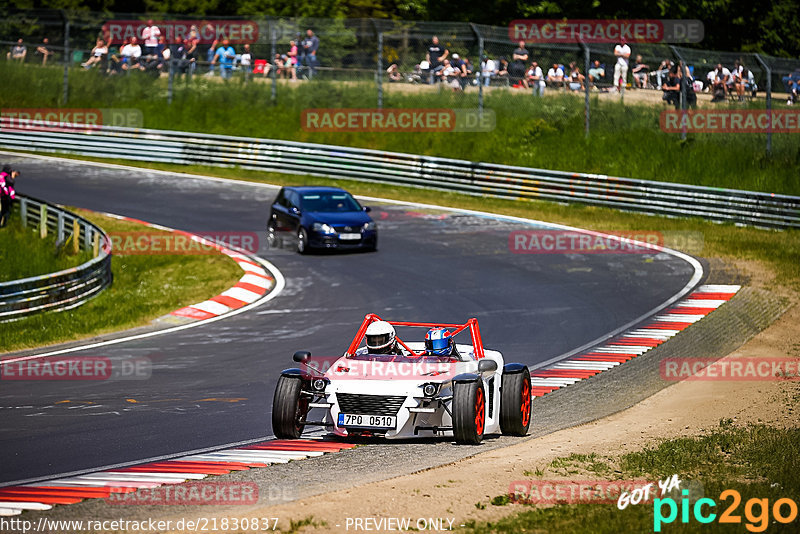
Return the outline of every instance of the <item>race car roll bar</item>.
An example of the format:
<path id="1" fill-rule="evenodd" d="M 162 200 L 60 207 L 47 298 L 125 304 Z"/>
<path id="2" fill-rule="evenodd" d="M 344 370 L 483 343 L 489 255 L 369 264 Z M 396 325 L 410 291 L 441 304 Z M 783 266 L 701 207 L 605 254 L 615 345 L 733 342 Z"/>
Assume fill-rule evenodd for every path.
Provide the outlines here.
<path id="1" fill-rule="evenodd" d="M 482 359 L 485 355 L 477 319 L 471 317 L 465 324 L 434 323 L 411 322 L 397 321 L 385 321 L 394 326 L 420 327 L 431 328 L 450 328 L 454 329 L 451 333 L 453 336 L 469 328 L 474 354 L 476 359 Z M 354 356 L 366 334 L 366 330 L 373 321 L 383 321 L 377 314 L 370 314 L 366 315 L 357 333 L 345 354 L 348 357 Z M 412 350 L 399 337 L 395 337 L 398 343 L 413 356 L 418 357 L 425 355 L 424 351 L 419 353 Z"/>

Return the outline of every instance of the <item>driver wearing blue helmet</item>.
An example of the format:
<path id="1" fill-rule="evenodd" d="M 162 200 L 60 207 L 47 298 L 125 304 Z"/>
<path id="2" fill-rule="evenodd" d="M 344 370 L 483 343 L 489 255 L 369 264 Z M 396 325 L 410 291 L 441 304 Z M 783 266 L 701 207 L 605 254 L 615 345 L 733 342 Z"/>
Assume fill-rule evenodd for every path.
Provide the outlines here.
<path id="1" fill-rule="evenodd" d="M 425 346 L 426 354 L 431 355 L 447 357 L 457 357 L 457 351 L 453 336 L 449 331 L 444 328 L 432 328 L 427 333 L 425 339 Z"/>

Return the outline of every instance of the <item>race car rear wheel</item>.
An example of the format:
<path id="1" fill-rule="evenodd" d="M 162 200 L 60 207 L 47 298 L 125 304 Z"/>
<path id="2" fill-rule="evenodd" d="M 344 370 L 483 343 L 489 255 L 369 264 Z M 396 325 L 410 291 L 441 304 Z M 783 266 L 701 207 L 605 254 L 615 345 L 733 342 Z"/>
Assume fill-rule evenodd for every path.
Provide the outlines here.
<path id="1" fill-rule="evenodd" d="M 508 435 L 523 436 L 527 434 L 531 420 L 531 384 L 530 373 L 526 366 L 521 372 L 503 373 L 502 378 L 502 387 L 500 413 L 500 424 L 502 433 Z"/>
<path id="2" fill-rule="evenodd" d="M 452 408 L 453 430 L 455 441 L 461 444 L 477 444 L 481 442 L 485 426 L 486 408 L 486 400 L 484 390 L 479 380 L 465 382 L 454 383 Z"/>
<path id="3" fill-rule="evenodd" d="M 273 402 L 272 423 L 273 431 L 278 439 L 296 439 L 300 437 L 304 428 L 304 420 L 308 412 L 309 397 L 301 394 L 301 379 L 297 377 L 280 376 L 275 392 Z"/>

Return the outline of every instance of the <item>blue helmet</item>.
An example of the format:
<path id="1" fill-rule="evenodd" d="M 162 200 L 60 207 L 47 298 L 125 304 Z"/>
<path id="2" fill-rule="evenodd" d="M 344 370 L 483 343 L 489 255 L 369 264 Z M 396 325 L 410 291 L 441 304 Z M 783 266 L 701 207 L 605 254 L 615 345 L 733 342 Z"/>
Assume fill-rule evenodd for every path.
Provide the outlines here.
<path id="1" fill-rule="evenodd" d="M 425 348 L 428 354 L 443 356 L 448 356 L 452 354 L 455 345 L 452 334 L 444 328 L 432 328 L 427 333 L 425 339 Z"/>

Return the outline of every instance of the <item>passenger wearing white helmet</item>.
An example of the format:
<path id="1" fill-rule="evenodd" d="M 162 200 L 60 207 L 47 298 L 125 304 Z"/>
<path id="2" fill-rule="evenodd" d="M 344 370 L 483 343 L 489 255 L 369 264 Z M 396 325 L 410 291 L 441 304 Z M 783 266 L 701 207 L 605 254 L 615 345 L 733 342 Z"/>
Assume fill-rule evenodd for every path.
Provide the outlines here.
<path id="1" fill-rule="evenodd" d="M 375 321 L 370 324 L 366 331 L 366 343 L 369 354 L 403 354 L 398 345 L 396 339 L 396 333 L 394 327 L 389 323 L 385 321 Z"/>

